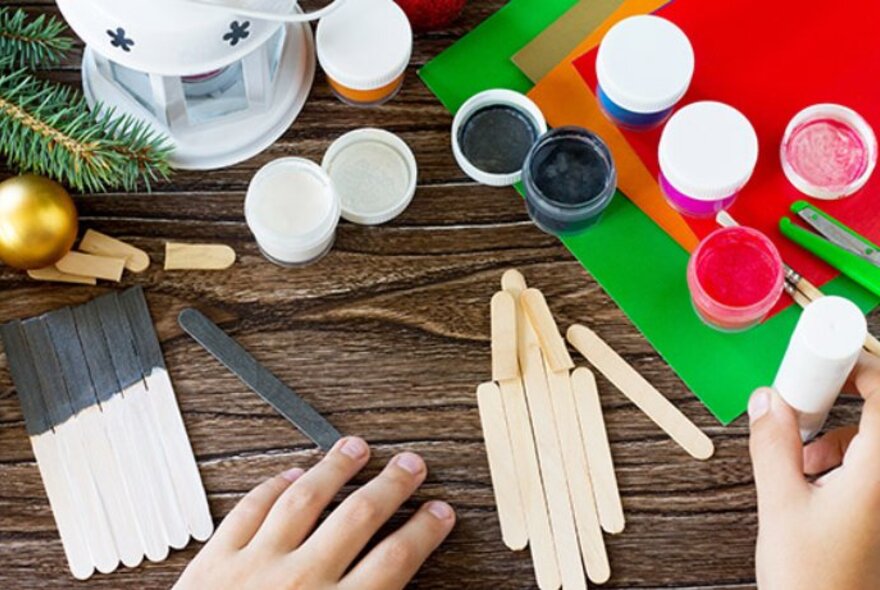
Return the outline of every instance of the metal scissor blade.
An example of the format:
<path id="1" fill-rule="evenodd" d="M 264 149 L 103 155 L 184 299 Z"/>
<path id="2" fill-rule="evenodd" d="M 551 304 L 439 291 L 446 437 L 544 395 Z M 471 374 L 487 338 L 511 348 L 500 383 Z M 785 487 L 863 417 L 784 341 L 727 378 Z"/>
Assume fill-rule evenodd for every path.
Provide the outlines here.
<path id="1" fill-rule="evenodd" d="M 808 208 L 798 212 L 799 217 L 821 235 L 832 243 L 857 256 L 872 263 L 880 268 L 880 251 L 872 245 L 865 242 L 815 211 Z"/>

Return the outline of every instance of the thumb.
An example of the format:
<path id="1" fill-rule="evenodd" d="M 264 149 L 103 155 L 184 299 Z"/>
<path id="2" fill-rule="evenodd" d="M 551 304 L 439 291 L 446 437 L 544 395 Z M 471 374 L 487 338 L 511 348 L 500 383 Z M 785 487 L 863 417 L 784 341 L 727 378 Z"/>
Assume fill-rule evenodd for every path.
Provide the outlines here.
<path id="1" fill-rule="evenodd" d="M 794 495 L 804 493 L 808 488 L 803 469 L 803 448 L 796 413 L 781 397 L 776 391 L 768 388 L 762 388 L 755 392 L 749 402 L 749 414 L 751 427 L 750 448 L 758 497 L 759 506 L 765 507 L 787 503 L 794 499 Z"/>

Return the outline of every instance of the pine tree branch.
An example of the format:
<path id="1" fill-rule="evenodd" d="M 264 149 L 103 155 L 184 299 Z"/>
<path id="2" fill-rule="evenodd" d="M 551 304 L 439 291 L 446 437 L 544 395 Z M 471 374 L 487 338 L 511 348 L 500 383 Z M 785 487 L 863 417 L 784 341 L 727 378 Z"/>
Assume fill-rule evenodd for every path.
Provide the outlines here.
<path id="1" fill-rule="evenodd" d="M 78 190 L 98 192 L 117 187 L 133 192 L 141 181 L 149 188 L 151 183 L 168 177 L 170 170 L 168 159 L 170 147 L 165 138 L 155 133 L 148 124 L 127 116 L 118 116 L 111 110 L 99 106 L 90 110 L 83 96 L 66 87 L 37 79 L 24 69 L 0 75 L 0 152 L 6 156 L 10 163 L 22 170 L 50 176 Z"/>
<path id="2" fill-rule="evenodd" d="M 0 64 L 0 67 L 24 67 L 35 68 L 56 65 L 73 48 L 73 39 L 66 35 L 67 28 L 61 20 L 43 14 L 33 18 L 21 9 L 14 10 L 7 7 L 0 7 L 0 56 L 4 57 L 4 63 L 8 58 L 8 63 Z"/>

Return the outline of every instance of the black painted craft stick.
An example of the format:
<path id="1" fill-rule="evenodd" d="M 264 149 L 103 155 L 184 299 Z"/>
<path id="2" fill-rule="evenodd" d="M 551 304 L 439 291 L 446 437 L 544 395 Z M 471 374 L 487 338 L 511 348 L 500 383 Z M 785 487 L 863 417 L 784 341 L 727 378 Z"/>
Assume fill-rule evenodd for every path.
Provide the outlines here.
<path id="1" fill-rule="evenodd" d="M 243 348 L 203 314 L 193 309 L 186 309 L 179 314 L 178 322 L 184 330 L 250 388 L 326 452 L 341 438 L 341 434 L 304 400 L 258 362 Z"/>

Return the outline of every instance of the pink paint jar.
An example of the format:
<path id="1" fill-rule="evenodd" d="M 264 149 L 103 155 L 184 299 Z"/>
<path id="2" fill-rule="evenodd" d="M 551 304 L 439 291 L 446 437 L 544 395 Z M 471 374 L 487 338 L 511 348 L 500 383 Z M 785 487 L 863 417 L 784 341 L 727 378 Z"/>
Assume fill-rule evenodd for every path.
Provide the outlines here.
<path id="1" fill-rule="evenodd" d="M 878 152 L 877 139 L 870 125 L 858 113 L 844 106 L 833 104 L 820 104 L 808 108 L 797 114 L 788 126 L 781 147 L 781 157 L 783 169 L 790 182 L 803 193 L 813 198 L 834 200 L 850 196 L 862 188 L 870 178 L 877 164 Z"/>
<path id="2" fill-rule="evenodd" d="M 758 137 L 749 120 L 737 109 L 719 102 L 704 101 L 691 104 L 681 109 L 672 116 L 664 128 L 659 145 L 660 185 L 670 205 L 682 214 L 694 217 L 711 217 L 732 205 L 753 174 L 758 158 Z"/>
<path id="3" fill-rule="evenodd" d="M 762 322 L 777 303 L 784 290 L 784 266 L 777 248 L 762 232 L 746 227 L 732 227 L 717 230 L 704 239 L 693 253 L 688 266 L 687 279 L 694 308 L 699 317 L 709 326 L 724 332 L 737 332 L 746 330 Z"/>

